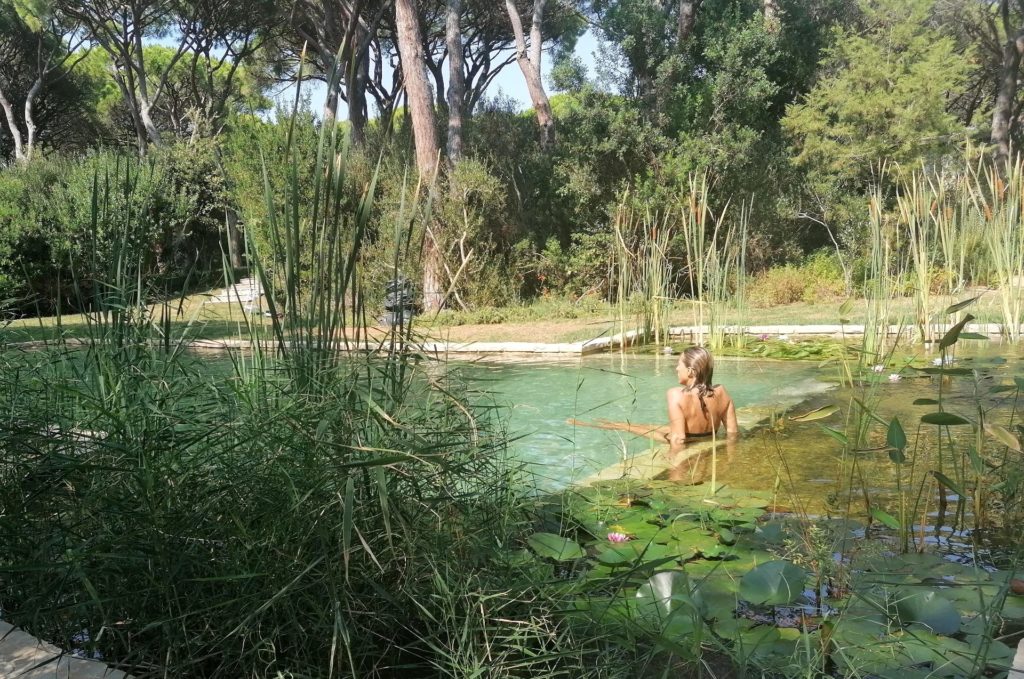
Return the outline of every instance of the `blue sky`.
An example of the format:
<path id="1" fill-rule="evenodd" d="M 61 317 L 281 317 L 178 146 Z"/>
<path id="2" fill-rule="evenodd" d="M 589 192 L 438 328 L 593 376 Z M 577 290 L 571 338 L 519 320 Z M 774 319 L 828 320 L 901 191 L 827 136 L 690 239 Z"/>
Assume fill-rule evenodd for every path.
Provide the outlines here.
<path id="1" fill-rule="evenodd" d="M 513 63 L 504 69 L 492 83 L 486 94 L 490 98 L 500 93 L 518 103 L 521 110 L 529 109 L 531 102 L 522 73 L 517 64 Z M 597 39 L 593 32 L 589 31 L 581 37 L 576 46 L 575 53 L 589 70 L 588 77 L 594 78 L 594 65 L 596 61 Z M 325 84 L 317 82 L 303 84 L 304 92 L 309 96 L 312 110 L 319 113 L 323 108 L 326 92 Z M 281 89 L 275 98 L 289 107 L 294 98 L 294 85 L 289 85 Z M 545 85 L 550 89 L 549 74 L 551 65 L 549 55 L 545 53 L 544 66 Z"/>

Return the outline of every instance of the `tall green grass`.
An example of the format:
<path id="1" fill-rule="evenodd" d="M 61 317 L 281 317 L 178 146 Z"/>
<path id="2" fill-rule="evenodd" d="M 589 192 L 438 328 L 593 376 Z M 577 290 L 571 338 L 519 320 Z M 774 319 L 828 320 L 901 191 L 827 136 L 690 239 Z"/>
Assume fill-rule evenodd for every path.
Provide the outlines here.
<path id="1" fill-rule="evenodd" d="M 64 648 L 94 653 L 137 677 L 528 676 L 583 676 L 601 673 L 614 662 L 599 635 L 584 635 L 557 617 L 542 562 L 522 550 L 533 520 L 518 466 L 508 459 L 500 421 L 487 400 L 464 387 L 456 369 L 412 351 L 407 327 L 371 342 L 362 333 L 360 254 L 374 200 L 373 182 L 354 195 L 345 174 L 346 151 L 334 128 L 322 130 L 317 150 L 290 145 L 279 160 L 293 169 L 289 186 L 265 185 L 273 236 L 270 251 L 250 250 L 274 320 L 268 330 L 249 325 L 247 350 L 214 355 L 189 352 L 190 329 L 172 325 L 173 301 L 150 313 L 153 293 L 144 276 L 131 230 L 151 212 L 120 213 L 107 209 L 112 191 L 131 190 L 132 165 L 119 177 L 97 177 L 93 216 L 96 233 L 117 233 L 113 239 L 93 239 L 94 254 L 111 262 L 100 277 L 80 282 L 79 290 L 94 297 L 83 343 L 58 340 L 42 351 L 4 351 L 0 356 L 0 602 L 5 618 Z M 300 202 L 294 169 L 315 154 L 317 185 L 313 204 Z M 408 193 L 408 214 L 430 214 L 422 192 Z M 395 269 L 419 253 L 413 244 L 394 254 Z"/>
<path id="2" fill-rule="evenodd" d="M 653 213 L 649 210 L 638 210 L 633 206 L 628 193 L 620 200 L 612 226 L 615 246 L 613 273 L 615 277 L 615 300 L 616 318 L 620 334 L 624 335 L 631 326 L 637 327 L 647 341 L 667 343 L 669 334 L 668 316 L 671 305 L 671 264 L 669 260 L 669 245 L 675 231 L 670 214 Z M 619 347 L 625 348 L 625 341 Z"/>
<path id="3" fill-rule="evenodd" d="M 714 349 L 724 345 L 726 314 L 730 308 L 742 309 L 749 210 L 745 204 L 740 207 L 738 218 L 733 219 L 728 202 L 717 216 L 711 210 L 708 174 L 690 175 L 689 190 L 680 208 L 680 230 L 687 263 L 686 276 L 695 303 L 694 322 L 698 329 L 698 343 L 706 343 Z"/>
<path id="4" fill-rule="evenodd" d="M 1020 327 L 1024 319 L 1024 302 L 1020 292 L 1024 284 L 1024 232 L 1021 228 L 1022 206 L 1024 199 L 1024 159 L 1018 156 L 1004 167 L 989 166 L 980 168 L 972 177 L 973 181 L 968 187 L 974 214 L 971 222 L 981 225 L 984 230 L 990 269 L 990 278 L 997 288 L 1002 312 L 1003 331 L 1013 342 L 1021 338 Z"/>

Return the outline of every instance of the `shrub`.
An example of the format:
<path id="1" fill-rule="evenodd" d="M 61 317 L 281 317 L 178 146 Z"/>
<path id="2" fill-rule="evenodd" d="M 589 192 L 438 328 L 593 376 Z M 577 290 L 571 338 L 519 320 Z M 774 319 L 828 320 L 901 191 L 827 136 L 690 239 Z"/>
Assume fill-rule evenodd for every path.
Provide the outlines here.
<path id="1" fill-rule="evenodd" d="M 149 286 L 177 290 L 194 269 L 208 271 L 218 268 L 221 260 L 219 242 L 225 199 L 224 186 L 211 145 L 173 146 L 158 150 L 144 160 L 111 152 L 98 152 L 82 157 L 41 157 L 26 165 L 14 165 L 0 172 L 0 297 L 20 297 L 22 310 L 77 310 L 92 303 L 93 282 L 130 250 L 130 256 L 141 258 L 143 276 Z M 101 220 L 93 221 L 96 209 L 104 215 Z M 98 204 L 93 207 L 93 195 L 99 196 Z"/>
<path id="2" fill-rule="evenodd" d="M 801 302 L 811 303 L 832 302 L 843 298 L 845 294 L 845 285 L 842 272 L 833 254 L 823 251 L 819 251 L 810 255 L 799 265 L 788 264 L 770 269 L 758 275 L 748 287 L 748 293 L 751 304 L 756 307 L 764 307 Z"/>

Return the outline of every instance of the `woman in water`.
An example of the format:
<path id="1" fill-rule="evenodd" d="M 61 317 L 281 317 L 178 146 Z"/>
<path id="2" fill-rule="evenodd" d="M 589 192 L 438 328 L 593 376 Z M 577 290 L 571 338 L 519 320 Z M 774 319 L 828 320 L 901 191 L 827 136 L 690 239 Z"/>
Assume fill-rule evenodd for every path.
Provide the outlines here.
<path id="1" fill-rule="evenodd" d="M 713 370 L 713 358 L 709 351 L 702 347 L 695 346 L 683 351 L 675 369 L 680 386 L 669 389 L 667 393 L 669 428 L 668 439 L 671 453 L 675 453 L 688 438 L 712 436 L 724 422 L 727 435 L 733 435 L 739 432 L 734 404 L 724 386 L 712 384 Z"/>

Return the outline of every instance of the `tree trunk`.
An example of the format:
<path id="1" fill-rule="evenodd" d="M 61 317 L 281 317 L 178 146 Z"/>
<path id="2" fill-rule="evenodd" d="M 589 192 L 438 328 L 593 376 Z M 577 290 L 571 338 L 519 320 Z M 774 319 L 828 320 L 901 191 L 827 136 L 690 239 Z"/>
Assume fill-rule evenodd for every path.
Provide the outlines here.
<path id="1" fill-rule="evenodd" d="M 24 107 L 25 126 L 27 134 L 24 151 L 25 161 L 30 160 L 33 154 L 36 140 L 36 132 L 37 128 L 34 118 L 34 106 L 44 83 L 44 78 L 41 76 L 36 78 L 26 95 Z"/>
<path id="2" fill-rule="evenodd" d="M 425 59 L 422 46 L 422 39 L 415 0 L 396 0 L 396 19 L 400 57 L 402 62 L 406 94 L 413 128 L 418 171 L 425 184 L 429 183 L 433 178 L 438 157 L 438 145 L 435 126 L 435 117 L 431 92 L 427 81 Z"/>
<path id="3" fill-rule="evenodd" d="M 339 93 L 340 84 L 332 87 L 328 82 L 328 89 L 323 111 L 324 121 L 325 126 L 329 126 L 337 121 L 337 117 L 340 98 Z"/>
<path id="4" fill-rule="evenodd" d="M 244 240 L 242 231 L 238 225 L 238 215 L 234 209 L 227 208 L 225 212 L 225 218 L 226 232 L 229 254 L 229 264 L 234 269 L 239 269 L 243 267 Z"/>
<path id="5" fill-rule="evenodd" d="M 119 88 L 126 104 L 136 133 L 138 151 L 140 156 L 144 156 L 148 150 L 148 146 L 146 130 L 138 113 L 138 108 L 134 94 L 134 86 L 130 71 L 127 74 L 128 80 L 115 70 L 112 74 L 113 79 Z"/>
<path id="6" fill-rule="evenodd" d="M 1016 99 L 1018 74 L 1024 49 L 1024 32 L 1013 32 L 1010 22 L 1009 0 L 1001 0 L 1000 7 L 1006 41 L 1003 47 L 1003 57 L 998 90 L 993 112 L 991 136 L 990 140 L 995 149 L 994 161 L 1000 167 L 1011 158 L 1011 127 L 1014 103 Z"/>
<path id="7" fill-rule="evenodd" d="M 697 6 L 699 5 L 700 0 L 680 0 L 677 30 L 677 45 L 681 48 L 688 40 L 692 34 L 695 23 Z"/>
<path id="8" fill-rule="evenodd" d="M 448 105 L 448 126 L 447 153 L 449 162 L 453 167 L 462 156 L 463 101 L 465 90 L 462 37 L 460 28 L 461 0 L 447 0 L 446 37 L 449 60 L 449 86 L 447 95 Z"/>
<path id="9" fill-rule="evenodd" d="M 523 73 L 541 131 L 541 148 L 547 151 L 553 148 L 555 140 L 555 124 L 549 101 L 543 86 L 541 74 L 542 42 L 541 28 L 546 0 L 535 0 L 531 27 L 529 51 L 527 47 L 522 22 L 513 0 L 506 0 L 506 7 L 514 33 L 516 46 L 516 59 Z"/>
<path id="10" fill-rule="evenodd" d="M 14 142 L 15 158 L 17 162 L 25 162 L 23 139 L 20 128 L 14 114 L 13 107 L 3 91 L 0 89 L 0 105 L 3 109 L 10 133 Z"/>
<path id="11" fill-rule="evenodd" d="M 354 147 L 361 147 L 365 145 L 365 133 L 367 121 L 367 112 L 366 89 L 369 76 L 368 65 L 368 59 L 365 55 L 357 64 L 352 82 L 349 86 L 349 105 L 350 139 Z"/>
<path id="12" fill-rule="evenodd" d="M 422 187 L 430 187 L 433 183 L 438 157 L 438 146 L 432 97 L 427 80 L 425 56 L 415 0 L 395 0 L 398 43 L 406 94 L 413 130 L 417 164 Z M 424 240 L 423 255 L 423 303 L 426 310 L 436 310 L 442 306 L 444 294 L 441 285 L 441 251 L 434 234 L 428 232 Z"/>

